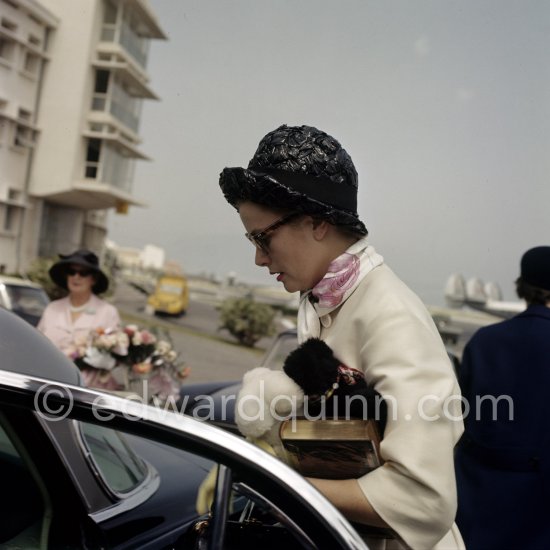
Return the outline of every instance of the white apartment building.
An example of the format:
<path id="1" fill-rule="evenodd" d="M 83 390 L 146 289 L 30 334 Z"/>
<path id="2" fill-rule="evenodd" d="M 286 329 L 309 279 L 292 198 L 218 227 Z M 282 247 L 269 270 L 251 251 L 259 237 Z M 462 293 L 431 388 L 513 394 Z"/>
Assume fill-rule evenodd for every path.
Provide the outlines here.
<path id="1" fill-rule="evenodd" d="M 0 0 L 0 263 L 6 271 L 23 271 L 36 256 L 51 256 L 84 246 L 100 252 L 105 241 L 107 208 L 123 212 L 131 205 L 140 204 L 131 193 L 135 161 L 148 159 L 140 149 L 139 122 L 143 99 L 156 99 L 146 69 L 150 39 L 166 38 L 146 0 Z"/>

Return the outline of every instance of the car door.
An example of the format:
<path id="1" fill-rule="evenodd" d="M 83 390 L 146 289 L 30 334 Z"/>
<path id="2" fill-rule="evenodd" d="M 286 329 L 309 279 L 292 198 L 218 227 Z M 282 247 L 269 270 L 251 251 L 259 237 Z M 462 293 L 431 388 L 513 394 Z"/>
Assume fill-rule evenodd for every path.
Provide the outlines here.
<path id="1" fill-rule="evenodd" d="M 289 548 L 365 548 L 364 543 L 349 524 L 305 479 L 273 457 L 233 435 L 194 419 L 86 389 L 48 382 L 49 403 L 43 403 L 44 380 L 0 371 L 0 405 L 11 431 L 11 440 L 19 438 L 23 441 L 27 423 L 32 426 L 34 439 L 45 449 L 40 455 L 35 448 L 21 456 L 35 480 L 43 505 L 28 522 L 30 526 L 39 523 L 42 540 L 40 548 L 51 548 L 51 541 L 65 548 L 76 548 L 79 540 L 82 548 L 187 548 L 202 544 L 205 548 L 268 547 L 268 540 L 283 542 Z M 197 492 L 213 463 L 218 464 L 212 515 L 201 516 L 194 509 Z M 89 442 L 84 445 L 83 458 L 89 461 L 88 474 L 71 453 L 59 451 L 70 447 L 60 432 L 63 421 L 68 426 L 87 426 L 79 433 Z M 115 462 L 128 451 L 120 441 L 104 440 L 103 429 L 127 432 L 126 440 L 134 453 L 152 468 L 149 473 L 138 463 L 129 471 Z M 135 480 L 136 486 L 119 485 L 110 493 L 99 490 L 109 476 L 114 476 L 109 483 L 121 483 L 116 471 L 127 481 Z M 154 478 L 154 469 L 158 475 L 158 486 L 149 485 L 149 495 L 139 495 L 142 476 Z M 167 464 L 153 463 L 154 457 L 162 448 Z M 64 532 L 61 526 L 68 517 L 76 526 Z M 118 445 L 117 458 L 107 458 L 107 450 Z M 127 494 L 138 498 L 133 502 L 120 496 L 128 489 Z M 54 454 L 62 457 L 54 466 Z M 92 481 L 95 476 L 97 486 L 94 491 Z M 56 495 L 56 482 L 62 494 Z M 164 482 L 166 491 L 160 489 Z"/>

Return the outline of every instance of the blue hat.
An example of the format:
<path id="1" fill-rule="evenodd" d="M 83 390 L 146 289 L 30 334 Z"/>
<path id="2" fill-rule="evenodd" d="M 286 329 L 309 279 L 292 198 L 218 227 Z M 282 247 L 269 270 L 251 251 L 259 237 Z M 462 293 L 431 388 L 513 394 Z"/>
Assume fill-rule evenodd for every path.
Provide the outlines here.
<path id="1" fill-rule="evenodd" d="M 550 246 L 540 246 L 529 249 L 522 257 L 521 264 L 521 272 L 520 276 L 522 281 L 534 287 L 545 290 L 550 291 Z"/>

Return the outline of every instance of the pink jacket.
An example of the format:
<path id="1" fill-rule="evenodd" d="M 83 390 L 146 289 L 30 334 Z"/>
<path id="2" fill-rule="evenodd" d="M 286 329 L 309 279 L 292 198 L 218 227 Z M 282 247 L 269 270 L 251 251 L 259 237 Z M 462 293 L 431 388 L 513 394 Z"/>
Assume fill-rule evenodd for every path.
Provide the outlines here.
<path id="1" fill-rule="evenodd" d="M 117 309 L 112 305 L 92 294 L 88 307 L 73 323 L 70 311 L 70 302 L 68 297 L 51 302 L 46 308 L 37 327 L 49 339 L 63 352 L 70 356 L 76 345 L 84 343 L 90 331 L 100 328 L 106 329 L 111 328 L 117 328 L 120 324 L 120 319 Z"/>

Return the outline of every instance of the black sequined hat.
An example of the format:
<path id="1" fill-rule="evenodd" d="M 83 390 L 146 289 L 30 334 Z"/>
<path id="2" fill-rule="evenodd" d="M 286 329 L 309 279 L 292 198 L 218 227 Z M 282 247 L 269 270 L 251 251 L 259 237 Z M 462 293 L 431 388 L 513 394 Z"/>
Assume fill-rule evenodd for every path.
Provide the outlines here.
<path id="1" fill-rule="evenodd" d="M 247 168 L 236 167 L 223 169 L 219 183 L 227 201 L 235 207 L 242 201 L 250 201 L 270 207 L 288 209 L 326 220 L 334 225 L 343 226 L 359 235 L 367 235 L 367 230 L 357 213 L 358 176 L 351 158 L 336 139 L 311 126 L 290 127 L 283 125 L 264 136 Z"/>
<path id="2" fill-rule="evenodd" d="M 550 291 L 550 246 L 540 246 L 529 249 L 522 257 L 521 264 L 521 272 L 520 276 L 523 281 L 531 286 L 545 290 Z"/>

